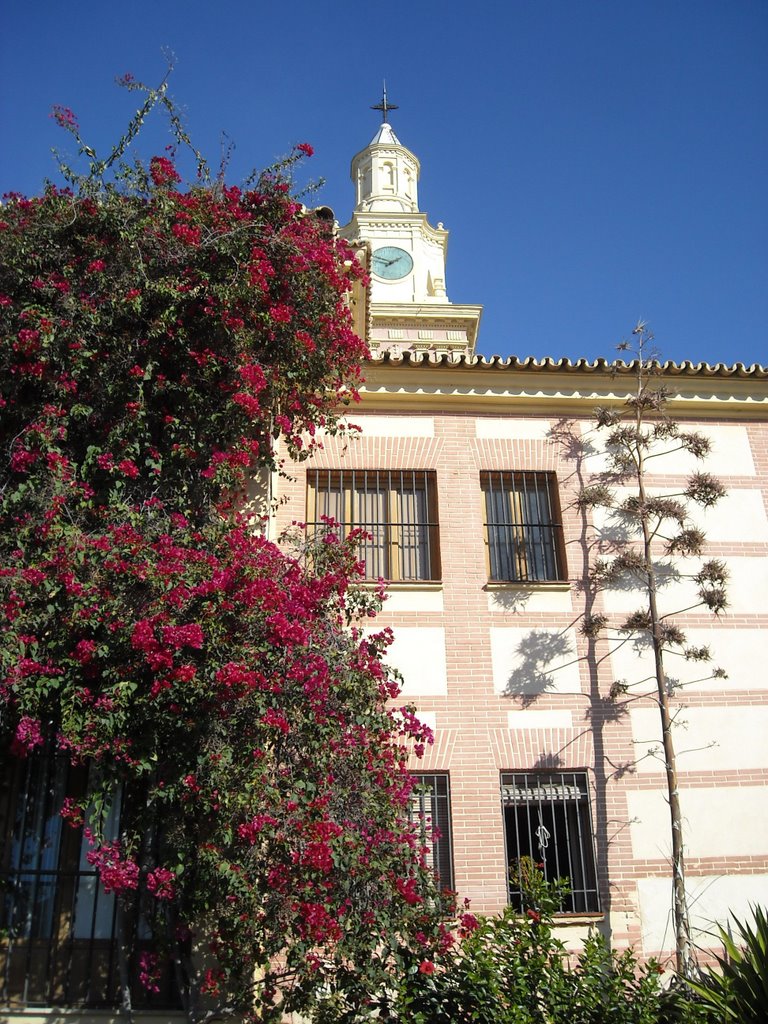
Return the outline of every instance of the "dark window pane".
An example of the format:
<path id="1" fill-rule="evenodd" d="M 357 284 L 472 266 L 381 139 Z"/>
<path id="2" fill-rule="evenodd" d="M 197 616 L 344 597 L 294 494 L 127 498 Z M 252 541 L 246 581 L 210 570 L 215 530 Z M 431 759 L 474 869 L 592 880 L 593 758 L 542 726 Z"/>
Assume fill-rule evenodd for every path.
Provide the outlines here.
<path id="1" fill-rule="evenodd" d="M 586 774 L 578 772 L 562 773 L 503 773 L 501 778 L 503 810 L 509 873 L 509 894 L 511 903 L 522 910 L 524 901 L 520 878 L 525 876 L 527 862 L 539 866 L 548 880 L 567 878 L 572 888 L 562 907 L 563 912 L 593 912 L 599 910 L 589 800 Z"/>
<path id="2" fill-rule="evenodd" d="M 66 757 L 52 755 L 0 762 L 0 1002 L 11 1007 L 54 1006 L 116 1007 L 120 1003 L 115 896 L 105 894 L 93 867 L 87 862 L 88 845 L 80 829 L 72 829 L 59 815 L 65 796 L 80 798 L 87 794 L 87 770 L 73 767 Z M 147 993 L 138 981 L 138 957 L 134 954 L 129 963 L 135 1005 L 144 1009 L 178 1008 L 179 1002 L 170 961 L 157 994 Z M 142 900 L 126 912 L 136 916 L 139 948 L 148 950 L 147 910 Z M 107 839 L 117 837 L 122 803 L 117 795 L 103 827 Z"/>
<path id="3" fill-rule="evenodd" d="M 431 853 L 432 867 L 442 888 L 453 888 L 453 874 L 451 828 L 449 778 L 447 774 L 419 774 L 414 776 L 419 786 L 412 796 L 411 809 L 411 819 L 421 823 L 425 841 L 433 840 Z"/>

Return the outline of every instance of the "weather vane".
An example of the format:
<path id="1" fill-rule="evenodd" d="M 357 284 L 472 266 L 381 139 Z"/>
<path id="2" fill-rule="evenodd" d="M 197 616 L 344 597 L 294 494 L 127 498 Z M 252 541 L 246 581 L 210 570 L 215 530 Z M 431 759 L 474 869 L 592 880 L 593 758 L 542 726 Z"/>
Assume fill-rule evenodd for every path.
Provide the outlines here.
<path id="1" fill-rule="evenodd" d="M 386 83 L 384 79 L 383 88 L 382 100 L 379 104 L 371 106 L 371 109 L 382 111 L 382 122 L 387 124 L 389 111 L 398 109 L 398 106 L 393 104 L 389 104 L 387 100 Z"/>

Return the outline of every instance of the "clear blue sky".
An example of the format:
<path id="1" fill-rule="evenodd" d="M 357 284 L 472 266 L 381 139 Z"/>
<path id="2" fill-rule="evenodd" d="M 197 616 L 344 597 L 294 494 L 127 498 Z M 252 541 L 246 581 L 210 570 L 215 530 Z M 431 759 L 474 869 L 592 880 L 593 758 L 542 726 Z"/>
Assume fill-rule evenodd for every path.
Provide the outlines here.
<path id="1" fill-rule="evenodd" d="M 184 110 L 194 140 L 216 164 L 222 131 L 236 144 L 229 177 L 235 181 L 305 140 L 316 148 L 308 170 L 328 181 L 320 197 L 346 223 L 352 208 L 349 160 L 375 133 L 382 78 L 386 77 L 396 133 L 421 159 L 420 207 L 451 230 L 447 282 L 451 300 L 485 305 L 478 349 L 487 354 L 607 357 L 640 317 L 649 321 L 666 358 L 768 364 L 768 3 L 764 0 L 398 0 L 387 3 L 161 0 L 116 4 L 83 0 L 71 5 L 39 0 L 32 6 L 8 2 L 0 30 L 0 189 L 34 193 L 55 170 L 49 147 L 70 142 L 48 117 L 53 102 L 72 107 L 96 149 L 116 139 L 133 109 L 132 97 L 111 84 L 124 71 L 156 83 L 163 74 L 165 48 L 177 57 L 170 91 Z M 159 124 L 139 144 L 145 158 L 168 142 Z"/>

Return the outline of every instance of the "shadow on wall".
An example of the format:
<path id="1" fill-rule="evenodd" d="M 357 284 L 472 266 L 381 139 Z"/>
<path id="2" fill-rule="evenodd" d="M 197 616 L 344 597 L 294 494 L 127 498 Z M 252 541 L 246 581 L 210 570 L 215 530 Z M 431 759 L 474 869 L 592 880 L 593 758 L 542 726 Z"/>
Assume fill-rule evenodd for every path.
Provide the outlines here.
<path id="1" fill-rule="evenodd" d="M 606 724 L 606 711 L 615 713 L 617 709 L 609 695 L 611 685 L 610 672 L 604 672 L 605 651 L 594 637 L 585 637 L 585 658 L 588 681 L 588 713 L 593 746 L 592 781 L 594 797 L 594 831 L 601 905 L 605 915 L 600 929 L 607 940 L 611 940 L 611 913 L 614 901 L 612 881 L 609 872 L 609 852 L 614 825 L 608 812 L 607 793 L 608 781 L 612 767 L 607 756 L 604 732 Z M 555 423 L 550 432 L 549 440 L 563 461 L 564 482 L 574 494 L 578 494 L 602 464 L 602 454 L 589 430 L 584 432 L 574 421 L 564 418 Z M 583 611 L 587 618 L 595 613 L 595 593 L 588 583 L 593 556 L 600 554 L 600 540 L 595 537 L 594 525 L 587 511 L 574 502 L 574 510 L 578 517 L 578 527 L 569 545 L 569 564 L 578 589 L 582 592 L 584 604 Z M 614 538 L 604 538 L 609 544 Z M 617 527 L 621 524 L 605 524 Z"/>
<path id="2" fill-rule="evenodd" d="M 653 559 L 653 563 L 657 576 L 657 587 L 659 591 L 665 591 L 667 587 L 674 587 L 683 581 L 683 576 L 678 567 L 671 563 L 657 559 Z M 647 604 L 647 589 L 641 580 L 625 574 L 615 580 L 611 580 L 610 584 L 605 589 L 606 596 L 616 592 L 631 593 L 637 593 L 639 598 L 645 598 Z"/>
<path id="3" fill-rule="evenodd" d="M 534 772 L 556 770 L 561 770 L 565 765 L 565 763 L 559 752 L 549 752 L 541 753 L 533 764 L 531 770 Z"/>
<path id="4" fill-rule="evenodd" d="M 577 660 L 577 655 L 570 638 L 565 632 L 557 632 L 546 630 L 533 630 L 520 639 L 514 651 L 515 668 L 509 674 L 502 692 L 503 696 L 521 698 L 523 706 L 528 706 L 540 696 L 549 692 L 558 692 L 556 674 Z"/>
<path id="5" fill-rule="evenodd" d="M 527 588 L 517 584 L 513 590 L 501 589 L 491 591 L 493 601 L 496 609 L 516 613 L 523 612 L 534 593 L 533 588 Z"/>

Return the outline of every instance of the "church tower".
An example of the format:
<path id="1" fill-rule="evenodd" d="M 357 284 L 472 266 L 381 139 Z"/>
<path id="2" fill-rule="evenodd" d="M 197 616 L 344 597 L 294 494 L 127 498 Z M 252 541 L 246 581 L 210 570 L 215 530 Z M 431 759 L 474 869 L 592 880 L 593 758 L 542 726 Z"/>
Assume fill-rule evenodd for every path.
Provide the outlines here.
<path id="1" fill-rule="evenodd" d="M 419 160 L 398 138 L 388 120 L 388 112 L 398 107 L 388 104 L 385 87 L 382 101 L 371 109 L 382 111 L 382 122 L 370 143 L 352 158 L 351 175 L 355 187 L 356 203 L 350 222 L 340 229 L 340 235 L 351 242 L 362 243 L 367 249 L 370 274 L 371 350 L 380 350 L 456 352 L 467 355 L 474 352 L 482 307 L 452 304 L 448 299 L 446 289 L 446 264 L 448 233 L 440 222 L 435 228 L 418 206 Z"/>

